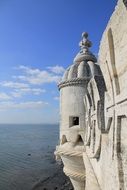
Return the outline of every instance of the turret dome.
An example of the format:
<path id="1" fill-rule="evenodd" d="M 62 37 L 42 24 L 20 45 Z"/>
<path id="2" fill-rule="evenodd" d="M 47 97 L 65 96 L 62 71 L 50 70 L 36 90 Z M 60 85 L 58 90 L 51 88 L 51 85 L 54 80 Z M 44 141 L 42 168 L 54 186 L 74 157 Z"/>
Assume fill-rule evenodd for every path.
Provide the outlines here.
<path id="1" fill-rule="evenodd" d="M 87 32 L 83 32 L 82 35 L 82 39 L 79 44 L 80 48 L 80 51 L 76 56 L 73 61 L 73 64 L 67 68 L 63 76 L 62 80 L 58 86 L 59 88 L 64 87 L 70 85 L 81 84 L 88 81 L 91 77 L 91 65 L 90 67 L 89 62 L 93 62 L 91 63 L 93 64 L 98 61 L 97 60 L 95 56 L 89 51 L 89 49 L 92 45 L 92 43 L 89 39 L 88 41 L 88 34 Z"/>
<path id="2" fill-rule="evenodd" d="M 90 77 L 90 69 L 88 63 L 84 61 L 80 62 L 82 63 L 76 63 L 72 64 L 69 68 L 68 67 L 64 74 L 62 80 L 62 81 L 71 80 L 75 78 L 85 78 Z"/>

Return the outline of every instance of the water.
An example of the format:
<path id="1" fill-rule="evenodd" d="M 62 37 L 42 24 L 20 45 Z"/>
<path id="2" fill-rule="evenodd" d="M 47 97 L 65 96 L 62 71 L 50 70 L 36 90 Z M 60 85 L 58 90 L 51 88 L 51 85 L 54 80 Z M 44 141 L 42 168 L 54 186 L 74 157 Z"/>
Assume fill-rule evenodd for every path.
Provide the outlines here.
<path id="1" fill-rule="evenodd" d="M 35 184 L 49 175 L 54 169 L 54 163 L 55 163 L 53 154 L 55 147 L 58 142 L 58 125 L 0 125 L 0 190 L 32 190 Z"/>

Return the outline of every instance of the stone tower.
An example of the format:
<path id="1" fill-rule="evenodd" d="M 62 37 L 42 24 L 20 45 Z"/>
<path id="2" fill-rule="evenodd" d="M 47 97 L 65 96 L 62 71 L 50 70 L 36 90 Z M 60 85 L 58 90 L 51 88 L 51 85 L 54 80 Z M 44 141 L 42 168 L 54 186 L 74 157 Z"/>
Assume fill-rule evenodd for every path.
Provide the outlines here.
<path id="1" fill-rule="evenodd" d="M 72 183 L 76 190 L 84 190 L 85 186 L 85 169 L 82 154 L 84 150 L 85 117 L 84 97 L 87 93 L 87 85 L 89 81 L 94 73 L 99 72 L 99 68 L 96 62 L 96 57 L 88 49 L 93 45 L 88 39 L 88 35 L 85 31 L 82 35 L 82 39 L 79 44 L 80 48 L 80 52 L 76 56 L 74 59 L 74 63 L 66 70 L 62 79 L 58 86 L 60 91 L 60 114 L 61 118 L 60 125 L 60 144 L 57 148 L 56 154 L 61 156 L 64 166 L 64 170 L 65 174 L 69 177 Z"/>

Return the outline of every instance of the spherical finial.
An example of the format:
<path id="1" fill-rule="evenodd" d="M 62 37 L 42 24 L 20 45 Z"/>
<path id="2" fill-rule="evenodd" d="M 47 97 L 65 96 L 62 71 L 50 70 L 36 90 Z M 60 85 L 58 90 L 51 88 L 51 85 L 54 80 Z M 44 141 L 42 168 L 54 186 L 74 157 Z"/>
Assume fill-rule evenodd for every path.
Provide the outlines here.
<path id="1" fill-rule="evenodd" d="M 87 32 L 83 32 L 82 34 L 82 38 L 88 38 L 88 33 Z"/>
<path id="2" fill-rule="evenodd" d="M 91 47 L 92 46 L 92 42 L 88 40 L 88 33 L 87 32 L 83 32 L 82 35 L 82 39 L 79 44 L 79 47 L 80 45 L 81 49 L 85 49 L 83 48 L 87 49 Z"/>

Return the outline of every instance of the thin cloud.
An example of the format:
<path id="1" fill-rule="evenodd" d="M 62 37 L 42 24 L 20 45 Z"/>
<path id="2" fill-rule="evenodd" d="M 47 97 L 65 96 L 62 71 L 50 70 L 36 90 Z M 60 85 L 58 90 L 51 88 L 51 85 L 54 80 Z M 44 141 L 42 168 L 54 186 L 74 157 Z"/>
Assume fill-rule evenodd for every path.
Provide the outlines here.
<path id="1" fill-rule="evenodd" d="M 0 82 L 0 86 L 7 88 L 9 88 L 13 89 L 13 91 L 9 93 L 13 96 L 11 97 L 8 95 L 4 93 L 1 94 L 0 99 L 6 99 L 8 100 L 12 98 L 13 97 L 22 97 L 24 95 L 31 94 L 35 95 L 39 95 L 46 92 L 46 90 L 45 89 L 37 88 L 30 87 L 30 85 L 26 83 L 17 82 L 11 81 L 2 81 L 4 82 Z"/>
<path id="2" fill-rule="evenodd" d="M 53 98 L 55 99 L 53 100 L 59 101 L 61 99 L 59 98 L 61 97 L 57 96 Z"/>
<path id="3" fill-rule="evenodd" d="M 62 74 L 66 71 L 65 70 L 62 66 L 57 65 L 52 67 L 47 67 L 50 71 L 56 74 Z"/>
<path id="4" fill-rule="evenodd" d="M 31 94 L 35 95 L 39 95 L 46 92 L 46 90 L 45 89 L 37 88 L 22 88 L 20 89 L 16 89 L 12 92 L 11 93 L 13 97 L 18 97 L 16 98 L 21 97 L 24 95 Z"/>
<path id="5" fill-rule="evenodd" d="M 0 100 L 9 100 L 13 98 L 7 94 L 3 92 L 0 92 Z"/>
<path id="6" fill-rule="evenodd" d="M 1 83 L 0 81 L 0 85 L 4 87 L 13 88 L 19 88 L 17 89 L 23 88 L 27 88 L 30 86 L 28 84 L 24 83 L 17 82 L 9 81 L 2 81 Z"/>
<path id="7" fill-rule="evenodd" d="M 48 105 L 48 103 L 47 102 L 39 101 L 34 101 L 22 102 L 18 103 L 10 101 L 6 102 L 8 101 L 4 102 L 1 102 L 0 106 L 0 110 L 4 110 L 15 109 L 38 109 L 43 108 L 43 107 Z"/>
<path id="8" fill-rule="evenodd" d="M 52 82 L 58 83 L 61 79 L 62 75 L 61 77 L 60 72 L 58 75 L 58 73 L 56 74 L 45 70 L 35 69 L 21 65 L 21 66 L 18 67 L 19 70 L 22 70 L 23 74 L 24 75 L 14 76 L 12 77 L 18 79 L 19 79 L 19 80 L 27 82 L 33 85 L 40 85 L 46 83 L 54 83 Z M 58 68 L 57 69 L 58 71 Z"/>

